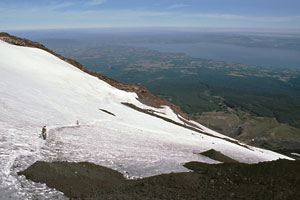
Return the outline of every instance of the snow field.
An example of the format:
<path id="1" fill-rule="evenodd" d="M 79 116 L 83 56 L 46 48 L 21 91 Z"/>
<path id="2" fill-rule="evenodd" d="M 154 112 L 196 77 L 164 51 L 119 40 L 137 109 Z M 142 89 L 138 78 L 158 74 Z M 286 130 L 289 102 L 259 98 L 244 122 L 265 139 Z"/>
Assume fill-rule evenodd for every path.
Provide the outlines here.
<path id="1" fill-rule="evenodd" d="M 190 161 L 200 161 L 210 163 L 217 162 L 198 154 L 212 148 L 242 162 L 253 163 L 287 157 L 273 152 L 252 147 L 248 149 L 221 139 L 212 137 L 187 129 L 135 110 L 120 103 L 127 102 L 142 108 L 155 110 L 160 115 L 171 119 L 177 122 L 184 124 L 168 106 L 160 109 L 149 107 L 136 100 L 137 94 L 119 90 L 98 79 L 83 72 L 73 66 L 42 50 L 33 48 L 14 46 L 0 40 L 0 160 L 0 196 L 4 196 L 8 199 L 24 199 L 39 198 L 41 194 L 48 198 L 55 199 L 63 199 L 62 194 L 41 184 L 36 184 L 17 176 L 16 172 L 26 168 L 37 160 L 54 161 L 58 160 L 75 161 L 87 161 L 113 168 L 131 177 L 142 177 L 171 172 L 187 171 L 181 164 Z M 38 137 L 43 125 L 47 125 L 49 129 L 49 137 L 45 142 Z M 226 137 L 199 124 L 192 122 L 205 131 L 218 136 Z M 104 109 L 115 114 L 115 117 L 99 110 Z M 80 127 L 75 126 L 76 120 L 80 120 Z"/>

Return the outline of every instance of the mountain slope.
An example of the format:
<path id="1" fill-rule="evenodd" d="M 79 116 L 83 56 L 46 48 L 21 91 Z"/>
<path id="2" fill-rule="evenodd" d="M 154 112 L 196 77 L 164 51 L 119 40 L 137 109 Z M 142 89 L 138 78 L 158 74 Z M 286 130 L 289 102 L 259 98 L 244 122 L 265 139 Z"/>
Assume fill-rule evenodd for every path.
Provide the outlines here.
<path id="1" fill-rule="evenodd" d="M 45 192 L 44 186 L 27 183 L 23 177 L 17 177 L 16 172 L 26 168 L 37 160 L 54 161 L 88 161 L 115 169 L 130 177 L 142 177 L 169 172 L 188 171 L 181 165 L 190 161 L 199 161 L 209 163 L 218 163 L 199 153 L 210 149 L 214 149 L 240 162 L 252 163 L 288 157 L 269 151 L 240 144 L 236 141 L 206 128 L 195 122 L 184 119 L 168 106 L 157 108 L 143 104 L 136 93 L 121 90 L 77 68 L 45 50 L 31 47 L 25 47 L 13 45 L 0 40 L 0 138 L 0 163 L 1 167 L 0 172 L 0 195 L 13 199 L 38 198 L 38 190 Z M 45 141 L 38 138 L 42 125 L 47 125 L 49 129 L 49 138 Z M 137 109 L 124 105 L 124 103 L 134 105 Z M 60 195 L 52 192 L 49 198 L 55 198 L 51 195 Z M 74 125 L 78 119 L 81 126 Z"/>
<path id="2" fill-rule="evenodd" d="M 183 116 L 188 117 L 186 114 L 181 111 L 179 107 L 172 104 L 164 99 L 163 99 L 158 96 L 154 95 L 141 85 L 133 83 L 125 84 L 121 82 L 115 80 L 111 78 L 98 73 L 87 69 L 78 62 L 72 59 L 67 58 L 54 52 L 43 45 L 36 42 L 34 42 L 24 38 L 20 38 L 9 34 L 8 33 L 0 32 L 0 40 L 19 46 L 32 47 L 44 50 L 53 55 L 68 63 L 89 74 L 96 77 L 106 82 L 114 87 L 125 91 L 134 92 L 138 95 L 138 99 L 145 104 L 156 107 L 160 107 L 162 105 L 167 105 L 178 114 L 180 114 Z"/>

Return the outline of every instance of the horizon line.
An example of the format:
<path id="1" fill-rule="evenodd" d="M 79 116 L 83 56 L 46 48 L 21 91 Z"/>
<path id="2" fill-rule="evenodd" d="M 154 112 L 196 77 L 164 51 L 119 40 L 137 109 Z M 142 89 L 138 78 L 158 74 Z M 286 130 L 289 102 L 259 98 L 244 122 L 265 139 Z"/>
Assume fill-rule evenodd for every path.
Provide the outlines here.
<path id="1" fill-rule="evenodd" d="M 244 31 L 253 32 L 263 32 L 267 33 L 268 32 L 273 33 L 271 32 L 278 33 L 300 33 L 300 28 L 292 28 L 288 29 L 284 28 L 268 28 L 246 27 L 206 27 L 184 26 L 108 26 L 102 27 L 60 27 L 46 28 L 42 28 L 14 29 L 4 29 L 0 31 L 1 32 L 19 32 L 26 31 L 24 32 L 31 31 L 35 32 L 38 31 L 56 31 L 79 30 L 110 30 L 108 29 L 117 30 L 125 30 L 130 31 L 135 30 L 137 31 L 153 29 L 162 30 L 169 30 L 184 31 L 188 32 L 190 31 L 209 32 L 213 31 L 218 32 L 246 32 Z"/>

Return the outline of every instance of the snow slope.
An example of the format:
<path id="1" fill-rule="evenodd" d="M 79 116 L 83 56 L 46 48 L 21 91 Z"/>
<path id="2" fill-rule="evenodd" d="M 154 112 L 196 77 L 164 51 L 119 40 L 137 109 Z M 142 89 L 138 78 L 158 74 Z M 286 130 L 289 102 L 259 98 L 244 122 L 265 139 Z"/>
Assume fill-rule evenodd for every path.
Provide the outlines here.
<path id="1" fill-rule="evenodd" d="M 125 102 L 133 104 L 141 108 L 156 110 L 161 115 L 183 124 L 179 117 L 168 107 L 157 109 L 144 105 L 137 100 L 137 94 L 119 90 L 102 81 L 97 78 L 85 73 L 45 51 L 36 48 L 22 47 L 11 45 L 0 40 L 0 180 L 0 196 L 4 199 L 41 199 L 45 198 L 58 199 L 65 199 L 62 194 L 43 185 L 30 182 L 23 177 L 17 177 L 16 172 L 26 168 L 37 160 L 51 161 L 56 160 L 79 161 L 87 161 L 113 168 L 130 177 L 142 177 L 171 172 L 187 171 L 181 164 L 190 161 L 200 161 L 210 163 L 217 162 L 199 154 L 201 152 L 212 148 L 242 162 L 253 163 L 287 157 L 273 152 L 252 147 L 246 148 L 230 142 L 193 131 L 150 115 L 135 110 L 120 103 Z M 43 125 L 47 125 L 49 130 L 49 138 L 45 141 L 41 140 L 38 136 Z M 223 136 L 194 122 L 190 122 L 209 133 L 218 136 Z M 107 110 L 116 116 L 111 115 L 98 109 Z M 75 126 L 76 120 L 80 120 L 80 126 Z"/>

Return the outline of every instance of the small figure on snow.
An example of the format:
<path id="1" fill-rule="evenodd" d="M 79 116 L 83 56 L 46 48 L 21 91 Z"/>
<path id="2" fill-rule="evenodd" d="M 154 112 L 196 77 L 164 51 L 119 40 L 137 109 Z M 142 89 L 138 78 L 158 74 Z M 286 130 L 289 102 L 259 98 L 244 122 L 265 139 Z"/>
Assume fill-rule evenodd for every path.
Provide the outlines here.
<path id="1" fill-rule="evenodd" d="M 80 124 L 78 119 L 76 122 L 77 126 L 81 125 Z"/>
<path id="2" fill-rule="evenodd" d="M 43 126 L 41 136 L 44 140 L 46 140 L 47 134 L 47 130 L 46 126 Z"/>

